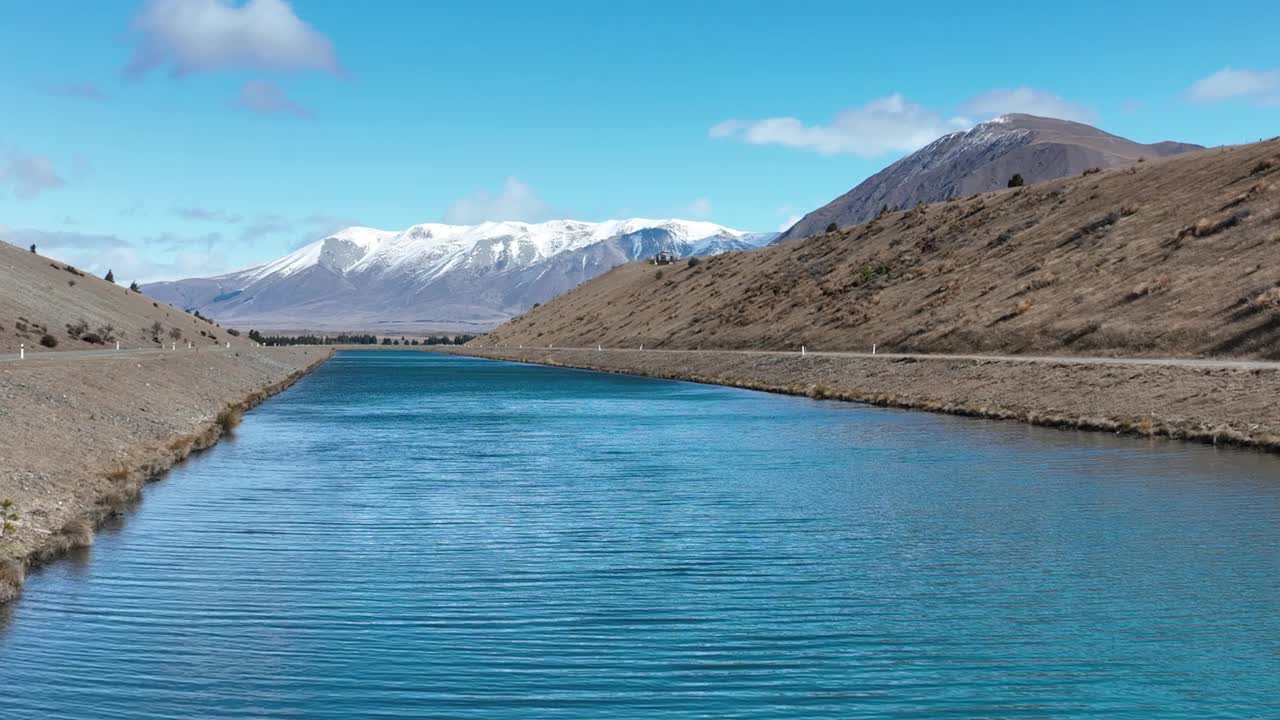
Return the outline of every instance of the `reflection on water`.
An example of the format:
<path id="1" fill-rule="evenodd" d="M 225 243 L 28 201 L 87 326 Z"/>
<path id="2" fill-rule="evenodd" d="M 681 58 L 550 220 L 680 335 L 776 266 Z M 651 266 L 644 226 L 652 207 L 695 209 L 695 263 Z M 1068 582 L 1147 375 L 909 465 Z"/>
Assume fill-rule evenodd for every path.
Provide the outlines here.
<path id="1" fill-rule="evenodd" d="M 788 398 L 715 387 L 408 353 L 345 353 L 247 417 L 234 443 L 223 443 L 171 473 L 124 522 L 100 534 L 91 556 L 54 564 L 32 577 L 20 602 L 0 612 L 0 680 L 6 711 L 23 718 L 280 717 L 668 718 L 1025 718 L 1274 717 L 1280 685 L 1280 462 L 1257 454 Z"/>

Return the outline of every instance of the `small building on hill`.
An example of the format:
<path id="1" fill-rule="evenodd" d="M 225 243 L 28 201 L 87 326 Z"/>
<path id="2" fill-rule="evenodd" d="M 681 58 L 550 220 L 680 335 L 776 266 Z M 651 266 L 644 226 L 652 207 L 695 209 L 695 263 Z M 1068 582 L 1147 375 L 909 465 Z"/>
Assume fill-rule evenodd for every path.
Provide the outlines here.
<path id="1" fill-rule="evenodd" d="M 675 260 L 674 254 L 668 251 L 659 251 L 654 257 L 653 261 L 655 265 L 663 265 L 672 264 Z"/>

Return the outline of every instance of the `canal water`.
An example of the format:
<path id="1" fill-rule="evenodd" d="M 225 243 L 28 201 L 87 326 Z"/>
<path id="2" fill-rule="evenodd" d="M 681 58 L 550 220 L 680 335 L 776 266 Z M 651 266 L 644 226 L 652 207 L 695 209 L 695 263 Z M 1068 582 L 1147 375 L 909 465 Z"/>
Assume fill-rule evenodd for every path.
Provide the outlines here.
<path id="1" fill-rule="evenodd" d="M 102 531 L 91 551 L 40 570 L 0 617 L 0 716 L 28 718 L 1280 718 L 1280 460 L 1259 454 L 824 402 L 718 387 L 408 352 L 346 352 L 248 415 L 234 436 L 169 473 L 119 525 Z"/>

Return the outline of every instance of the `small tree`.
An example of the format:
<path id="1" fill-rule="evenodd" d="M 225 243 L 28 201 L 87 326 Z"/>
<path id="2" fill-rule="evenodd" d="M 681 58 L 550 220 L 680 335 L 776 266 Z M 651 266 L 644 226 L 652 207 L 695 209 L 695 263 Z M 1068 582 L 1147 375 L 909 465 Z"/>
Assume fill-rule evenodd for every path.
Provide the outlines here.
<path id="1" fill-rule="evenodd" d="M 109 269 L 104 278 L 106 281 L 114 283 L 115 281 L 113 271 Z"/>
<path id="2" fill-rule="evenodd" d="M 15 529 L 15 524 L 18 519 L 15 502 L 9 498 L 4 498 L 0 503 L 0 537 Z"/>
<path id="3" fill-rule="evenodd" d="M 130 285 L 129 289 L 136 293 L 140 293 L 140 289 L 138 284 L 134 280 Z"/>
<path id="4" fill-rule="evenodd" d="M 1009 180 L 1007 185 L 1009 188 L 1022 187 L 1024 184 L 1024 180 L 1022 174 L 1015 173 Z"/>
<path id="5" fill-rule="evenodd" d="M 37 248 L 36 244 L 31 244 L 30 247 L 30 252 L 34 254 L 35 253 L 37 252 Z"/>
<path id="6" fill-rule="evenodd" d="M 831 222 L 826 228 L 826 233 L 833 233 L 838 230 L 838 226 L 835 222 Z"/>
<path id="7" fill-rule="evenodd" d="M 172 327 L 169 332 L 169 336 L 172 340 L 176 341 L 181 339 L 183 335 L 182 330 L 176 327 Z"/>

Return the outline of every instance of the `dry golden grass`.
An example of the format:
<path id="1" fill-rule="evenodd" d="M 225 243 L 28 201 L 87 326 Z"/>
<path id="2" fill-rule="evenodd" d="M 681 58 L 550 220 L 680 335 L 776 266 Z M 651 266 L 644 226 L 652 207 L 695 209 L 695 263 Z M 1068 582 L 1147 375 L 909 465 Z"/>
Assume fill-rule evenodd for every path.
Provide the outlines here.
<path id="1" fill-rule="evenodd" d="M 643 264 L 623 265 L 517 318 L 476 341 L 478 345 L 645 348 L 869 350 L 874 343 L 885 351 L 1140 355 L 1280 357 L 1280 317 L 1257 299 L 1280 284 L 1280 139 L 1245 146 L 1211 149 L 1082 177 L 1069 178 L 887 214 L 875 221 L 760 250 L 710 257 L 695 268 L 671 265 L 660 280 Z"/>

